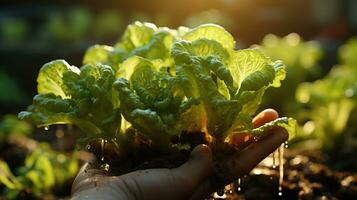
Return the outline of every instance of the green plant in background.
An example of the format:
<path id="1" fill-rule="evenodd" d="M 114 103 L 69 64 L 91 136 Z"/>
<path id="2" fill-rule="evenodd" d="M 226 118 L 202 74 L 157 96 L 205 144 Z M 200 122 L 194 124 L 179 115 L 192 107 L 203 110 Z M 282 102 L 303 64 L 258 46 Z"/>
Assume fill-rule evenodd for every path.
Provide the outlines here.
<path id="1" fill-rule="evenodd" d="M 30 124 L 24 121 L 19 120 L 15 115 L 12 115 L 8 114 L 10 115 L 5 115 L 0 123 L 0 143 L 7 139 L 10 136 L 19 136 L 28 135 L 32 132 L 33 128 Z"/>
<path id="2" fill-rule="evenodd" d="M 357 59 L 356 55 L 357 49 L 357 37 L 355 37 L 348 40 L 347 43 L 340 48 L 339 57 L 341 61 L 342 64 L 347 66 L 350 68 L 356 68 L 357 64 Z"/>
<path id="3" fill-rule="evenodd" d="M 6 18 L 1 20 L 0 23 L 0 41 L 2 41 L 8 43 L 18 43 L 24 40 L 27 35 L 29 28 L 26 21 L 24 19 L 18 18 L 12 17 L 14 18 Z"/>
<path id="4" fill-rule="evenodd" d="M 78 161 L 76 153 L 69 157 L 64 154 L 52 151 L 47 144 L 43 143 L 39 147 L 26 157 L 24 165 L 12 172 L 6 162 L 0 160 L 0 183 L 5 186 L 4 193 L 5 196 L 10 199 L 17 199 L 24 192 L 33 196 L 31 197 L 40 198 L 44 195 L 53 193 L 56 189 L 60 188 L 68 181 L 72 181 L 78 170 Z"/>
<path id="5" fill-rule="evenodd" d="M 5 44 L 20 44 L 20 42 L 30 43 L 34 40 L 36 43 L 47 42 L 57 42 L 58 44 L 72 42 L 81 42 L 94 39 L 99 41 L 116 37 L 122 32 L 126 23 L 118 10 L 103 10 L 93 15 L 88 8 L 79 6 L 47 13 L 42 16 L 44 18 L 39 26 L 31 27 L 32 34 L 28 34 L 30 27 L 30 23 L 35 23 L 32 21 L 20 16 L 8 17 L 0 20 L 0 43 Z"/>
<path id="6" fill-rule="evenodd" d="M 125 22 L 123 21 L 123 17 L 117 12 L 119 11 L 111 10 L 106 10 L 99 13 L 97 14 L 95 18 L 91 29 L 93 33 L 93 35 L 97 38 L 106 38 L 109 36 L 115 36 L 115 37 L 121 33 L 125 27 Z"/>
<path id="7" fill-rule="evenodd" d="M 75 124 L 86 133 L 85 141 L 104 140 L 116 147 L 122 156 L 126 156 L 130 151 L 129 145 L 135 147 L 137 139 L 149 141 L 151 148 L 168 152 L 177 148 L 183 148 L 185 144 L 173 144 L 170 139 L 186 131 L 192 133 L 198 132 L 204 133 L 208 143 L 214 142 L 218 145 L 223 145 L 232 135 L 247 132 L 259 137 L 264 130 L 276 125 L 286 127 L 290 134 L 294 134 L 295 121 L 290 118 L 280 118 L 260 128 L 252 129 L 252 119 L 267 88 L 280 86 L 280 81 L 285 78 L 285 66 L 279 61 L 273 62 L 256 49 L 235 50 L 235 42 L 232 36 L 220 26 L 211 24 L 202 25 L 192 29 L 181 27 L 177 30 L 157 27 L 153 24 L 136 22 L 128 26 L 121 39 L 115 46 L 96 45 L 88 49 L 83 59 L 84 65 L 80 69 L 62 60 L 56 60 L 44 65 L 38 74 L 38 94 L 33 98 L 33 103 L 28 110 L 20 113 L 18 117 L 31 121 L 40 127 L 56 124 Z"/>
<path id="8" fill-rule="evenodd" d="M 266 35 L 259 46 L 260 49 L 273 60 L 281 60 L 286 64 L 287 76 L 282 86 L 278 89 L 273 88 L 268 90 L 263 102 L 263 107 L 271 107 L 277 109 L 279 113 L 292 115 L 298 118 L 297 114 L 301 106 L 295 101 L 295 92 L 299 84 L 302 82 L 308 81 L 308 79 L 318 79 L 321 68 L 318 63 L 322 56 L 322 50 L 318 43 L 314 41 L 309 41 L 307 42 L 303 41 L 301 37 L 295 33 L 290 34 L 281 38 L 272 34 Z"/>
<path id="9" fill-rule="evenodd" d="M 356 135 L 353 133 L 356 129 L 346 127 L 349 122 L 354 119 L 350 117 L 353 112 L 356 112 L 357 100 L 357 62 L 355 55 L 357 55 L 357 39 L 352 39 L 345 44 L 340 51 L 341 64 L 332 68 L 328 75 L 322 79 L 311 83 L 302 83 L 299 87 L 296 94 L 298 101 L 304 104 L 306 109 L 303 112 L 304 120 L 307 121 L 302 128 L 306 138 L 310 144 L 317 148 L 322 147 L 325 151 L 340 152 L 351 146 L 346 144 L 356 143 Z M 305 137 L 302 133 L 300 136 Z"/>
<path id="10" fill-rule="evenodd" d="M 47 37 L 49 37 L 53 40 L 61 42 L 65 41 L 70 42 L 80 41 L 84 39 L 89 33 L 90 25 L 92 17 L 88 9 L 83 8 L 79 7 L 77 8 L 73 8 L 63 13 L 57 12 L 59 13 L 54 13 L 49 16 L 48 20 L 45 25 L 44 30 L 47 30 Z"/>
<path id="11" fill-rule="evenodd" d="M 17 83 L 15 79 L 7 74 L 7 73 L 0 71 L 0 92 L 1 90 L 0 97 L 0 103 L 3 105 L 15 105 L 23 103 L 26 98 L 25 94 Z"/>
<path id="12" fill-rule="evenodd" d="M 348 90 L 348 95 L 355 98 L 356 100 L 357 92 L 357 83 L 356 79 L 357 73 L 357 59 L 356 55 L 357 51 L 357 37 L 352 37 L 354 38 L 349 39 L 345 45 L 341 47 L 339 56 L 341 61 L 344 65 L 348 66 L 349 70 L 356 75 L 355 78 L 355 83 L 353 88 L 353 83 L 351 90 Z M 357 130 L 357 108 L 355 107 L 351 114 L 347 125 L 348 127 L 348 133 L 352 133 L 351 134 L 347 134 L 348 137 L 350 135 L 353 139 L 349 140 L 346 136 L 346 140 L 348 144 L 345 145 L 349 146 L 353 146 L 356 147 L 357 145 L 357 139 L 355 139 Z"/>
<path id="13" fill-rule="evenodd" d="M 34 197 L 39 198 L 47 194 L 52 194 L 54 191 L 61 190 L 64 184 L 73 179 L 78 169 L 78 163 L 77 154 L 75 153 L 69 157 L 64 154 L 52 150 L 47 142 L 39 145 L 34 141 L 26 137 L 33 132 L 33 127 L 29 123 L 19 120 L 15 115 L 5 115 L 0 123 L 0 145 L 12 139 L 19 139 L 29 145 L 35 145 L 25 153 L 26 157 L 23 165 L 19 166 L 15 169 L 10 169 L 8 164 L 4 161 L 0 159 L 0 185 L 6 186 L 1 188 L 1 192 L 9 199 L 16 199 L 24 195 L 30 198 Z"/>

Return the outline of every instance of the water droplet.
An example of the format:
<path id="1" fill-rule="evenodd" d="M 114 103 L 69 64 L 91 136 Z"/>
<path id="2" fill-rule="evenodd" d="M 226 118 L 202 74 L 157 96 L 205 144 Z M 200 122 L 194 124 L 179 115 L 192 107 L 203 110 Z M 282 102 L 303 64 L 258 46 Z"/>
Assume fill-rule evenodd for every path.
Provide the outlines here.
<path id="1" fill-rule="evenodd" d="M 288 148 L 288 141 L 285 141 L 284 143 L 284 147 L 287 148 Z"/>
<path id="2" fill-rule="evenodd" d="M 282 188 L 283 187 L 279 186 L 278 191 L 278 195 L 281 196 L 282 196 L 283 192 L 282 194 Z"/>
<path id="3" fill-rule="evenodd" d="M 276 167 L 276 155 L 275 157 L 276 152 L 275 150 L 272 154 L 272 162 L 273 160 L 272 168 L 275 169 Z"/>
<path id="4" fill-rule="evenodd" d="M 103 138 L 101 141 L 101 161 L 104 162 L 105 161 L 104 156 L 104 154 L 105 142 Z"/>
<path id="5" fill-rule="evenodd" d="M 284 144 L 280 144 L 282 145 L 280 146 L 278 151 L 279 155 L 279 196 L 283 195 L 282 194 L 282 186 L 284 173 L 283 164 L 284 166 L 283 160 L 284 148 Z"/>
<path id="6" fill-rule="evenodd" d="M 234 190 L 233 192 L 234 188 L 234 184 L 232 184 L 234 183 L 230 184 L 226 186 L 225 185 L 225 189 L 226 193 L 231 194 L 233 194 Z"/>
<path id="7" fill-rule="evenodd" d="M 236 185 L 235 189 L 236 187 L 236 191 L 237 193 L 241 192 L 242 188 L 241 190 L 241 178 L 237 178 L 239 179 L 236 181 Z"/>
<path id="8" fill-rule="evenodd" d="M 278 195 L 281 196 L 282 196 L 282 192 L 278 192 Z"/>
<path id="9" fill-rule="evenodd" d="M 229 194 L 233 194 L 233 189 L 231 189 L 229 190 L 228 191 Z"/>
<path id="10" fill-rule="evenodd" d="M 108 172 L 110 167 L 110 165 L 106 163 L 105 163 L 101 165 L 100 168 L 102 170 Z"/>
<path id="11" fill-rule="evenodd" d="M 46 131 L 50 130 L 49 129 L 49 126 L 45 126 L 44 129 Z"/>

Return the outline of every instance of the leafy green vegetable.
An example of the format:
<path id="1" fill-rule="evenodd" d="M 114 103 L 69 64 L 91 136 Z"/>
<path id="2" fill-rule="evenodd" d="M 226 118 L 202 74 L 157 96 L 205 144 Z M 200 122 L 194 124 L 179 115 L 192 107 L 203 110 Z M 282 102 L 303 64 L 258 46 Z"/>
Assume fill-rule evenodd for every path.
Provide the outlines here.
<path id="1" fill-rule="evenodd" d="M 85 8 L 78 7 L 74 7 L 63 13 L 55 12 L 51 12 L 51 15 L 48 16 L 48 19 L 44 26 L 44 29 L 47 30 L 48 37 L 50 37 L 56 41 L 67 41 L 75 42 L 80 40 L 80 39 L 85 37 L 89 30 L 92 16 L 90 14 L 89 10 Z"/>
<path id="2" fill-rule="evenodd" d="M 15 176 L 11 171 L 9 167 L 5 161 L 0 160 L 0 183 L 1 183 L 6 186 L 6 187 L 10 189 L 21 188 L 21 184 L 18 181 Z"/>
<path id="3" fill-rule="evenodd" d="M 203 38 L 210 40 L 214 40 L 220 43 L 223 47 L 224 48 L 228 50 L 233 50 L 235 47 L 235 42 L 233 36 L 231 35 L 225 30 L 220 26 L 211 24 L 204 24 L 192 29 L 183 35 L 183 40 L 194 41 Z"/>
<path id="4" fill-rule="evenodd" d="M 352 120 L 353 112 L 356 112 L 357 104 L 356 92 L 357 80 L 357 64 L 353 55 L 352 57 L 352 52 L 356 52 L 357 48 L 357 44 L 354 39 L 349 41 L 346 45 L 342 47 L 340 52 L 341 64 L 333 68 L 326 77 L 311 83 L 302 83 L 299 87 L 296 93 L 296 97 L 299 102 L 307 105 L 303 113 L 305 123 L 302 129 L 305 134 L 306 139 L 314 141 L 316 147 L 320 147 L 328 151 L 340 151 L 348 146 L 347 144 L 347 140 L 357 140 L 353 137 L 347 137 L 350 134 L 346 128 L 347 124 Z M 352 127 L 350 131 L 354 131 Z"/>
<path id="5" fill-rule="evenodd" d="M 32 132 L 33 127 L 28 123 L 24 121 L 20 121 L 15 115 L 5 115 L 1 122 L 0 123 L 0 142 L 2 142 L 8 138 L 11 134 L 11 136 L 28 135 Z"/>
<path id="6" fill-rule="evenodd" d="M 62 60 L 56 60 L 44 65 L 41 69 L 38 78 L 38 93 L 33 100 L 33 105 L 29 107 L 28 111 L 21 112 L 18 116 L 22 119 L 29 119 L 39 126 L 48 126 L 54 124 L 75 124 L 87 133 L 89 137 L 114 138 L 117 133 L 120 126 L 120 120 L 119 103 L 117 93 L 112 87 L 114 80 L 114 72 L 109 66 L 100 64 L 94 65 L 85 65 L 80 70 Z"/>
<path id="7" fill-rule="evenodd" d="M 357 38 L 355 37 L 350 39 L 349 39 L 345 45 L 341 47 L 339 55 L 341 62 L 346 65 L 351 66 L 356 66 L 357 64 L 357 59 L 355 54 L 357 51 Z"/>
<path id="8" fill-rule="evenodd" d="M 171 142 L 172 136 L 178 136 L 183 132 L 203 132 L 207 138 L 214 138 L 216 143 L 223 145 L 223 141 L 233 132 L 233 127 L 239 126 L 244 131 L 252 130 L 252 117 L 255 113 L 266 89 L 270 87 L 279 87 L 285 76 L 285 66 L 279 61 L 274 62 L 257 49 L 235 50 L 235 42 L 232 36 L 220 26 L 211 24 L 202 25 L 192 29 L 181 27 L 177 30 L 157 27 L 153 24 L 136 22 L 127 27 L 120 41 L 113 46 L 96 45 L 88 49 L 84 57 L 84 65 L 79 69 L 68 64 L 62 60 L 57 60 L 44 65 L 40 71 L 38 81 L 38 93 L 29 109 L 19 114 L 19 118 L 31 120 L 39 126 L 47 126 L 53 124 L 75 124 L 88 134 L 86 139 L 105 139 L 118 144 L 119 148 L 126 143 L 135 142 L 132 138 L 138 137 L 146 139 L 156 148 L 169 152 L 174 146 Z M 285 123 L 290 126 L 294 123 Z"/>
<path id="9" fill-rule="evenodd" d="M 37 198 L 41 197 L 54 191 L 57 187 L 61 187 L 67 181 L 69 181 L 74 178 L 78 170 L 78 161 L 75 153 L 71 158 L 61 153 L 55 152 L 45 144 L 40 144 L 42 145 L 26 157 L 24 165 L 22 166 L 13 173 L 5 161 L 0 160 L 0 184 L 2 184 L 6 187 L 3 192 L 8 199 L 14 199 L 18 198 L 22 191 L 30 192 Z"/>
<path id="10" fill-rule="evenodd" d="M 267 130 L 272 129 L 270 128 L 274 127 L 278 126 L 286 129 L 289 133 L 296 134 L 296 126 L 297 128 L 296 120 L 295 120 L 291 118 L 283 117 L 267 123 L 259 127 L 252 130 L 252 134 L 255 135 L 259 136 Z M 292 135 L 293 138 L 296 135 Z"/>

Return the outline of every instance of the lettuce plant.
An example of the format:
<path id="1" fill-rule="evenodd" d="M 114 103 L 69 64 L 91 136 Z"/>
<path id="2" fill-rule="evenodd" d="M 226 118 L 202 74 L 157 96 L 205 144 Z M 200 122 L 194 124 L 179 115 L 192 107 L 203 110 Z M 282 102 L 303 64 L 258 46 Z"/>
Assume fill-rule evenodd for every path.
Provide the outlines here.
<path id="1" fill-rule="evenodd" d="M 63 60 L 57 60 L 47 63 L 41 68 L 37 79 L 38 85 L 38 94 L 33 98 L 33 103 L 27 110 L 20 113 L 18 117 L 31 121 L 40 127 L 56 124 L 76 124 L 86 135 L 82 140 L 87 142 L 104 140 L 111 145 L 120 156 L 128 156 L 130 147 L 137 148 L 142 144 L 147 144 L 153 149 L 157 149 L 161 152 L 167 152 L 188 147 L 182 142 L 173 141 L 186 132 L 193 137 L 195 133 L 203 135 L 205 143 L 223 146 L 234 134 L 249 133 L 259 137 L 265 130 L 277 125 L 289 129 L 290 134 L 294 134 L 294 120 L 290 118 L 280 118 L 260 128 L 253 129 L 252 119 L 261 101 L 265 90 L 270 87 L 279 87 L 285 76 L 285 65 L 279 61 L 274 62 L 257 49 L 235 50 L 235 39 L 222 27 L 212 24 L 205 24 L 192 29 L 181 27 L 176 30 L 165 28 L 158 28 L 153 24 L 136 22 L 128 26 L 119 42 L 113 46 L 95 45 L 89 48 L 83 57 L 83 66 L 79 68 L 71 65 Z"/>
<path id="2" fill-rule="evenodd" d="M 341 59 L 341 64 L 334 66 L 327 76 L 314 82 L 300 84 L 296 93 L 297 100 L 305 105 L 305 108 L 303 112 L 304 120 L 307 121 L 303 127 L 303 132 L 308 141 L 313 141 L 314 146 L 330 152 L 339 152 L 344 150 L 344 148 L 348 148 L 352 145 L 348 145 L 357 139 L 353 135 L 356 129 L 353 115 L 356 115 L 357 109 L 357 62 L 355 55 L 357 52 L 357 39 L 351 39 L 345 45 L 341 47 L 339 55 Z M 350 123 L 351 127 L 346 127 Z M 301 137 L 304 137 L 303 133 Z"/>
<path id="3" fill-rule="evenodd" d="M 31 135 L 33 127 L 28 123 L 24 121 L 20 121 L 16 116 L 17 115 L 8 114 L 3 117 L 2 121 L 0 121 L 0 145 L 7 140 L 8 140 L 9 137 L 16 136 L 16 137 L 23 136 Z"/>
<path id="4" fill-rule="evenodd" d="M 28 198 L 39 198 L 52 193 L 61 188 L 66 184 L 73 180 L 78 170 L 78 159 L 76 154 L 74 154 L 69 157 L 64 154 L 53 151 L 45 142 L 36 149 L 26 156 L 23 167 L 21 166 L 15 170 L 11 170 L 7 163 L 0 159 L 0 185 L 4 185 L 5 187 L 2 191 L 5 197 L 9 199 Z"/>

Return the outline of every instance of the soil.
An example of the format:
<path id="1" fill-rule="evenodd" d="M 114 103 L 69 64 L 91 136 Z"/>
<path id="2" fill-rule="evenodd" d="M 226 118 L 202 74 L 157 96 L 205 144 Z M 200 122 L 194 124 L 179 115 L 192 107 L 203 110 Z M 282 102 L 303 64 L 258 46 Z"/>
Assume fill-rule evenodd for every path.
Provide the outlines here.
<path id="1" fill-rule="evenodd" d="M 354 164 L 351 164 L 352 156 L 347 159 L 348 155 L 343 156 L 344 160 L 340 160 L 334 163 L 325 155 L 317 151 L 306 151 L 302 152 L 287 149 L 285 154 L 284 175 L 284 180 L 282 186 L 282 196 L 278 196 L 278 181 L 279 177 L 277 168 L 274 169 L 270 166 L 261 165 L 254 169 L 250 175 L 241 179 L 240 190 L 239 192 L 237 184 L 226 187 L 226 191 L 219 196 L 218 194 L 207 199 L 241 199 L 252 200 L 287 199 L 292 200 L 296 199 L 307 200 L 325 200 L 330 199 L 353 200 L 357 199 L 357 168 L 345 168 L 346 171 L 333 170 L 341 166 L 346 161 L 348 165 L 352 167 L 356 165 L 357 161 L 354 156 Z"/>
<path id="2" fill-rule="evenodd" d="M 167 152 L 154 148 L 149 141 L 139 139 L 136 143 L 135 147 L 128 147 L 127 155 L 121 156 L 113 143 L 108 141 L 103 144 L 99 141 L 91 142 L 89 151 L 96 155 L 97 160 L 103 160 L 103 163 L 110 164 L 109 173 L 113 175 L 120 175 L 134 170 L 158 168 L 175 168 L 181 165 L 188 160 L 191 151 L 199 144 L 207 144 L 208 142 L 204 132 L 183 132 L 178 136 L 171 137 L 171 142 L 175 145 L 180 144 L 179 148 L 175 148 L 171 151 Z M 122 157 L 122 160 L 116 159 Z M 104 147 L 102 151 L 102 146 Z"/>

